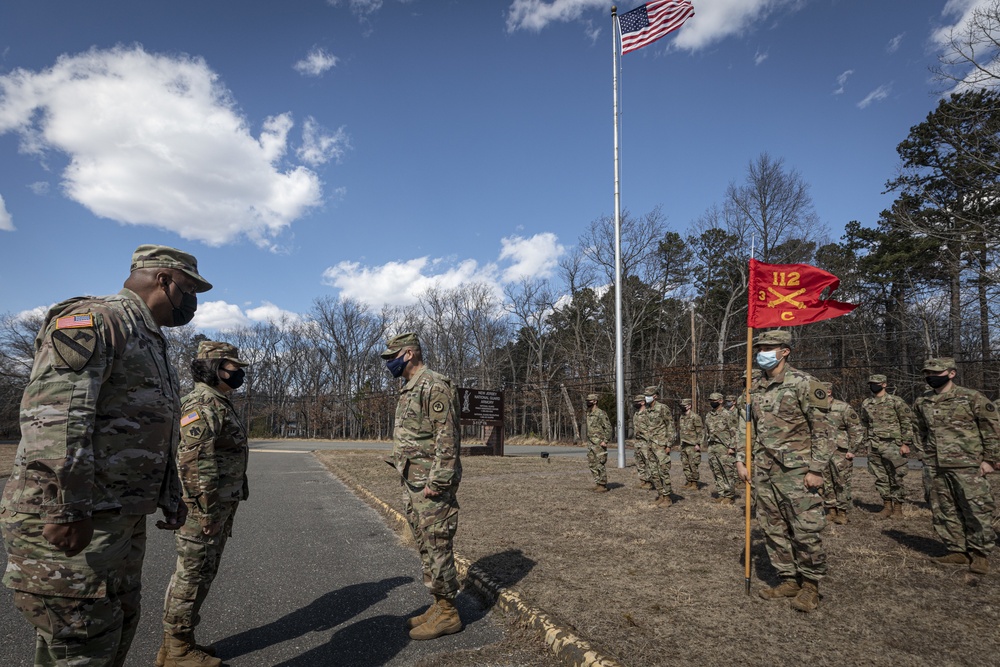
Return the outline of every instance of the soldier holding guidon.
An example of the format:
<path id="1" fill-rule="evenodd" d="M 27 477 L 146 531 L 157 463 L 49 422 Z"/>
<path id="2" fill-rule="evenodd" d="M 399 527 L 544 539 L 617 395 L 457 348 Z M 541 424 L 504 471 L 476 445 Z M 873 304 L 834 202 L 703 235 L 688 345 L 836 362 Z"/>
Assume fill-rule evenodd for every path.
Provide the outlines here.
<path id="1" fill-rule="evenodd" d="M 598 394 L 589 394 L 586 399 L 587 403 L 587 415 L 586 420 L 588 444 L 588 463 L 595 482 L 594 492 L 607 492 L 607 478 L 606 467 L 608 442 L 612 437 L 612 428 L 606 412 L 598 407 Z"/>
<path id="2" fill-rule="evenodd" d="M 848 512 L 852 497 L 852 482 L 853 461 L 862 441 L 864 431 L 857 413 L 848 403 L 834 398 L 832 383 L 824 383 L 830 404 L 830 409 L 827 415 L 835 442 L 835 446 L 828 466 L 824 471 L 823 497 L 828 519 L 833 523 L 841 525 L 848 523 Z"/>
<path id="3" fill-rule="evenodd" d="M 877 515 L 882 518 L 903 518 L 903 504 L 907 497 L 904 481 L 907 470 L 907 458 L 912 440 L 912 411 L 903 399 L 887 392 L 887 377 L 881 374 L 873 374 L 868 379 L 870 392 L 874 395 L 864 400 L 861 407 L 860 418 L 865 430 L 865 438 L 868 455 L 868 469 L 875 479 L 875 486 L 883 501 L 883 510 Z"/>

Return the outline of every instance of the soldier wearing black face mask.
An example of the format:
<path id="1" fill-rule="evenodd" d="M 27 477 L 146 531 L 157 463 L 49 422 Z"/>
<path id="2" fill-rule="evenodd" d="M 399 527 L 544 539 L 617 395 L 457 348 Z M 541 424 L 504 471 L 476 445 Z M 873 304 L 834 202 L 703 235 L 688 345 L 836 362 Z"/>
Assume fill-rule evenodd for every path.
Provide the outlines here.
<path id="1" fill-rule="evenodd" d="M 868 377 L 869 388 L 873 396 L 864 400 L 861 407 L 860 418 L 865 430 L 865 444 L 868 454 L 868 469 L 875 479 L 875 485 L 883 500 L 883 509 L 878 515 L 882 519 L 903 518 L 903 504 L 907 497 L 904 481 L 907 470 L 907 460 L 913 435 L 912 414 L 909 407 L 903 399 L 887 392 L 887 377 L 881 374 L 873 374 Z"/>

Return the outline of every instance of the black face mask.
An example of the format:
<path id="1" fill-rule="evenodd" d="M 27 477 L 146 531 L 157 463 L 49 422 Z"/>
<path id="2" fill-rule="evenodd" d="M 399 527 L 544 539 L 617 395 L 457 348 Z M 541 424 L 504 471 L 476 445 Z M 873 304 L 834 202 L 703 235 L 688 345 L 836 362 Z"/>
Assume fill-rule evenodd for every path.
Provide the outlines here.
<path id="1" fill-rule="evenodd" d="M 925 380 L 931 388 L 936 389 L 943 387 L 949 382 L 950 378 L 948 375 L 929 375 L 925 376 Z"/>
<path id="2" fill-rule="evenodd" d="M 197 297 L 196 293 L 188 293 L 182 292 L 181 305 L 175 305 L 170 295 L 169 284 L 166 288 L 166 292 L 172 308 L 172 314 L 173 326 L 177 327 L 186 325 L 191 322 L 197 309 Z"/>
<path id="3" fill-rule="evenodd" d="M 716 401 L 712 401 L 711 403 L 710 401 L 710 406 L 714 409 L 718 408 L 721 404 L 721 403 Z"/>
<path id="4" fill-rule="evenodd" d="M 869 383 L 869 388 L 872 394 L 878 394 L 883 388 L 881 384 L 873 383 Z"/>
<path id="5" fill-rule="evenodd" d="M 229 378 L 221 378 L 224 383 L 234 390 L 235 390 L 244 384 L 245 378 L 245 370 L 241 368 L 236 370 L 231 370 L 221 369 L 229 374 Z"/>

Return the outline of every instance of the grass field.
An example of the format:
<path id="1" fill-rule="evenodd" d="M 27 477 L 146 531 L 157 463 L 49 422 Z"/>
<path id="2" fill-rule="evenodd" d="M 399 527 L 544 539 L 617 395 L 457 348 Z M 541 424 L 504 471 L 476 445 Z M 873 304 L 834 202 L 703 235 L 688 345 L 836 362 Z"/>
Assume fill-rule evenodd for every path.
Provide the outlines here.
<path id="1" fill-rule="evenodd" d="M 821 585 L 821 609 L 809 615 L 793 611 L 785 601 L 769 602 L 756 597 L 756 589 L 775 580 L 760 536 L 755 530 L 753 596 L 744 594 L 742 509 L 725 508 L 711 502 L 711 475 L 703 464 L 701 491 L 676 494 L 672 508 L 653 508 L 651 492 L 636 488 L 635 469 L 609 468 L 610 493 L 594 495 L 584 460 L 466 457 L 459 499 L 462 509 L 455 550 L 586 636 L 607 653 L 632 666 L 684 665 L 979 665 L 1000 662 L 1000 577 L 995 571 L 981 578 L 962 568 L 935 565 L 927 558 L 944 552 L 932 529 L 929 511 L 921 503 L 908 504 L 904 520 L 883 521 L 873 515 L 882 507 L 867 471 L 855 470 L 855 507 L 846 526 L 829 525 L 823 535 L 831 572 Z M 399 483 L 378 452 L 322 452 L 317 454 L 337 476 L 349 477 L 398 510 L 402 505 Z M 906 477 L 912 499 L 922 501 L 919 470 Z M 684 483 L 678 464 L 672 471 L 675 491 Z M 515 660 L 503 664 L 543 664 Z"/>

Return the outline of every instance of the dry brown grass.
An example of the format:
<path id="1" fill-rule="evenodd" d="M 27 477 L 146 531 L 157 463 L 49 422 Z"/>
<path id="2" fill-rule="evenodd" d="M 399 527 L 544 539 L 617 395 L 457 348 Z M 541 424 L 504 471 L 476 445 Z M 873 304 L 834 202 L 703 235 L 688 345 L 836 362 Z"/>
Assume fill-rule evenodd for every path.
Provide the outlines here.
<path id="1" fill-rule="evenodd" d="M 760 536 L 755 530 L 753 596 L 745 596 L 742 559 L 743 511 L 710 503 L 712 486 L 706 465 L 701 478 L 710 484 L 697 492 L 686 491 L 670 509 L 652 508 L 650 492 L 637 489 L 634 469 L 609 468 L 610 494 L 593 494 L 585 461 L 518 457 L 467 457 L 459 497 L 462 508 L 456 550 L 623 661 L 633 666 L 747 664 L 794 665 L 980 665 L 1000 652 L 1000 575 L 974 576 L 963 568 L 934 565 L 927 557 L 944 552 L 931 527 L 929 512 L 917 505 L 907 506 L 908 518 L 886 522 L 873 516 L 882 507 L 866 470 L 855 470 L 855 505 L 848 526 L 831 525 L 823 532 L 831 573 L 821 586 L 823 601 L 818 611 L 807 616 L 791 609 L 786 602 L 767 602 L 756 597 L 756 589 L 775 580 Z M 376 452 L 326 452 L 318 454 L 337 474 L 349 476 L 395 508 L 401 507 L 400 484 Z M 919 471 L 911 471 L 907 479 L 912 499 L 922 499 Z M 673 467 L 675 491 L 684 482 L 679 465 Z"/>
<path id="2" fill-rule="evenodd" d="M 0 477 L 7 477 L 11 472 L 17 448 L 17 443 L 0 443 Z"/>

